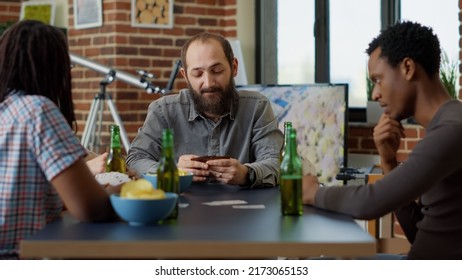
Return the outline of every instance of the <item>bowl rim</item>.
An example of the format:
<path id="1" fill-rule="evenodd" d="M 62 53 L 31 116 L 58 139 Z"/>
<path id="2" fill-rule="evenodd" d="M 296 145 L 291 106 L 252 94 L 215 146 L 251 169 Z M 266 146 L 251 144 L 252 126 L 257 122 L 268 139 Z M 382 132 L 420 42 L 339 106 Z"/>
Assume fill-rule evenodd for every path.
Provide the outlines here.
<path id="1" fill-rule="evenodd" d="M 166 196 L 165 198 L 156 199 L 148 198 L 131 198 L 121 197 L 120 194 L 111 194 L 110 197 L 116 197 L 117 199 L 124 200 L 142 200 L 144 201 L 149 200 L 158 201 L 171 199 L 178 198 L 178 194 L 173 192 L 165 192 Z"/>
<path id="2" fill-rule="evenodd" d="M 147 173 L 149 172 L 145 173 L 142 175 L 143 177 L 146 176 L 157 177 L 157 173 Z M 193 173 L 188 171 L 183 171 L 187 173 L 188 174 L 180 175 L 179 173 L 179 177 L 191 176 L 195 175 Z"/>

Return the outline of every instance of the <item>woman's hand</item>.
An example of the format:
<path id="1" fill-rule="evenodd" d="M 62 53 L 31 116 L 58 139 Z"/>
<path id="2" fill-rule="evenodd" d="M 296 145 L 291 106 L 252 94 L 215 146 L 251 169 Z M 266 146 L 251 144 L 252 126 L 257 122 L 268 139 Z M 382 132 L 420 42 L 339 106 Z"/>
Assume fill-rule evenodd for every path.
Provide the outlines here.
<path id="1" fill-rule="evenodd" d="M 106 152 L 101 155 L 97 156 L 96 156 L 86 161 L 87 166 L 93 174 L 94 175 L 101 174 L 99 173 L 104 173 L 106 170 L 106 164 L 108 153 Z"/>

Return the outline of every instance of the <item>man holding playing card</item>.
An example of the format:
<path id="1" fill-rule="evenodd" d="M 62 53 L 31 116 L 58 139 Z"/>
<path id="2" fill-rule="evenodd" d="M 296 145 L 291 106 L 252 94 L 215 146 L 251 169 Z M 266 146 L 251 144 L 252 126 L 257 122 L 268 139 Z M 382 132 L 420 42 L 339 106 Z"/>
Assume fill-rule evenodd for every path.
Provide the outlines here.
<path id="1" fill-rule="evenodd" d="M 270 102 L 266 97 L 257 92 L 243 91 L 238 92 L 235 87 L 234 78 L 237 74 L 238 62 L 228 41 L 220 35 L 205 32 L 196 35 L 186 42 L 182 50 L 182 66 L 180 70 L 188 85 L 188 89 L 181 90 L 179 94 L 165 96 L 151 103 L 146 120 L 132 144 L 127 157 L 127 165 L 141 174 L 149 172 L 155 173 L 160 159 L 162 130 L 169 128 L 174 132 L 175 151 L 178 167 L 194 174 L 194 181 L 201 182 L 211 179 L 224 183 L 245 186 L 273 186 L 278 185 L 279 155 L 283 140 L 282 132 L 277 128 L 277 121 L 272 110 Z"/>

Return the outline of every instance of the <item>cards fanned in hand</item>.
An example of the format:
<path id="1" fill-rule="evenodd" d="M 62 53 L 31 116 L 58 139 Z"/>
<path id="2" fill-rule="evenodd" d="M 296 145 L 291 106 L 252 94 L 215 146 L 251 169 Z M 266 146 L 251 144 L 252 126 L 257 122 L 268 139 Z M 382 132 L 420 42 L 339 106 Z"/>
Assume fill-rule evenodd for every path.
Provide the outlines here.
<path id="1" fill-rule="evenodd" d="M 192 158 L 190 159 L 193 161 L 207 162 L 208 160 L 225 159 L 230 159 L 231 157 L 226 155 L 224 156 L 203 156 Z"/>
<path id="2" fill-rule="evenodd" d="M 95 178 L 98 182 L 99 184 L 104 185 L 109 184 L 113 186 L 116 186 L 129 181 L 131 180 L 128 175 L 123 173 L 117 172 L 107 172 L 105 173 L 101 173 L 96 175 Z"/>

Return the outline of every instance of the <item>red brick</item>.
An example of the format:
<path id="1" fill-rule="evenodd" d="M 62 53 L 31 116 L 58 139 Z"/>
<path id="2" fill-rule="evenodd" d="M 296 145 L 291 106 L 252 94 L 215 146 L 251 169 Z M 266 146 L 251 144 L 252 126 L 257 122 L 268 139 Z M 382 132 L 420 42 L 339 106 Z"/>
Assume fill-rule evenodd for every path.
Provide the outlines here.
<path id="1" fill-rule="evenodd" d="M 165 57 L 169 57 L 180 58 L 181 54 L 181 49 L 165 49 L 163 53 Z M 171 63 L 170 64 L 171 66 Z"/>
<path id="2" fill-rule="evenodd" d="M 364 138 L 360 140 L 360 144 L 361 148 L 368 149 L 370 149 L 375 150 L 376 148 L 375 144 L 372 139 L 370 139 Z"/>
<path id="3" fill-rule="evenodd" d="M 230 6 L 238 4 L 236 2 L 236 0 L 219 0 L 219 5 L 222 6 Z"/>
<path id="4" fill-rule="evenodd" d="M 237 30 L 229 30 L 231 31 L 226 31 L 226 33 L 224 35 L 225 37 L 230 38 L 236 38 L 237 36 Z"/>
<path id="5" fill-rule="evenodd" d="M 197 0 L 197 2 L 196 0 L 197 4 L 203 4 L 211 6 L 219 4 L 217 2 L 219 1 L 215 0 Z"/>
<path id="6" fill-rule="evenodd" d="M 116 53 L 119 55 L 137 55 L 138 53 L 138 49 L 134 47 L 116 47 Z"/>
<path id="7" fill-rule="evenodd" d="M 198 20 L 198 24 L 201 26 L 216 26 L 217 24 L 217 20 L 215 19 L 205 18 L 201 18 L 199 19 Z"/>
<path id="8" fill-rule="evenodd" d="M 237 9 L 227 9 L 224 11 L 224 15 L 228 17 L 229 16 L 235 16 L 237 13 Z"/>
<path id="9" fill-rule="evenodd" d="M 225 14 L 225 13 L 224 9 L 220 8 L 211 8 L 207 9 L 207 10 L 206 14 L 210 16 L 224 16 Z"/>
<path id="10" fill-rule="evenodd" d="M 139 33 L 145 35 L 155 35 L 162 34 L 162 29 L 146 28 L 137 28 L 137 33 Z"/>
<path id="11" fill-rule="evenodd" d="M 163 32 L 163 34 L 168 35 L 179 36 L 184 35 L 184 29 L 180 28 L 175 28 L 171 29 L 165 29 L 161 32 Z"/>
<path id="12" fill-rule="evenodd" d="M 162 50 L 157 48 L 156 49 L 150 48 L 140 48 L 139 53 L 140 51 L 140 55 L 147 56 L 160 56 L 162 52 Z"/>
<path id="13" fill-rule="evenodd" d="M 150 61 L 147 59 L 130 59 L 129 61 L 129 65 L 138 68 L 145 68 L 149 66 L 150 65 Z"/>
<path id="14" fill-rule="evenodd" d="M 407 127 L 409 128 L 405 128 L 405 137 L 408 138 L 417 138 L 418 136 L 418 128 L 412 127 Z"/>
<path id="15" fill-rule="evenodd" d="M 110 36 L 109 39 L 109 43 L 113 44 L 124 45 L 128 43 L 128 36 L 121 35 L 123 36 Z"/>
<path id="16" fill-rule="evenodd" d="M 184 14 L 197 15 L 207 15 L 207 13 L 208 10 L 204 8 L 200 7 L 185 7 L 184 10 Z M 212 15 L 213 14 L 208 14 L 208 15 Z"/>
<path id="17" fill-rule="evenodd" d="M 407 140 L 406 143 L 406 150 L 408 151 L 412 151 L 415 147 L 419 141 Z"/>
<path id="18" fill-rule="evenodd" d="M 424 128 L 420 128 L 419 131 L 419 138 L 421 139 L 425 137 L 425 129 Z"/>
<path id="19" fill-rule="evenodd" d="M 196 18 L 191 17 L 187 16 L 188 17 L 179 16 L 175 16 L 174 19 L 175 25 L 195 25 L 196 23 Z"/>
<path id="20" fill-rule="evenodd" d="M 398 162 L 405 162 L 408 158 L 408 153 L 401 152 L 397 154 L 397 158 Z"/>
<path id="21" fill-rule="evenodd" d="M 199 28 L 188 28 L 185 30 L 185 34 L 189 36 L 193 36 L 199 33 L 206 31 L 205 29 Z"/>
<path id="22" fill-rule="evenodd" d="M 158 46 L 172 46 L 173 44 L 173 40 L 170 38 L 151 38 L 151 44 L 157 47 Z"/>
<path id="23" fill-rule="evenodd" d="M 369 127 L 349 127 L 348 133 L 350 137 L 372 137 L 373 135 L 373 128 Z"/>
<path id="24" fill-rule="evenodd" d="M 132 45 L 149 45 L 150 43 L 150 38 L 142 37 L 129 37 L 129 44 Z"/>

